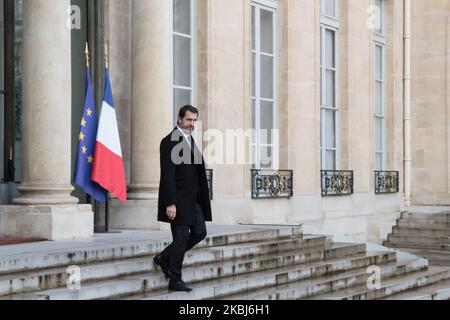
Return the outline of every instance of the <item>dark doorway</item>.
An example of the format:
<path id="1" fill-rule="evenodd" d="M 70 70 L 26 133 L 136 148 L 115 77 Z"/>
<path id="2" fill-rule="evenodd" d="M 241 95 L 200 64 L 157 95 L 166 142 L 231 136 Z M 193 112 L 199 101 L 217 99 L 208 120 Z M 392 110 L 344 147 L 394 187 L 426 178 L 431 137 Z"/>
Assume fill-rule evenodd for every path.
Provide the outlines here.
<path id="1" fill-rule="evenodd" d="M 17 194 L 17 186 L 20 182 L 21 178 L 21 134 L 22 92 L 21 88 L 22 80 L 22 0 L 0 0 L 0 205 L 5 205 L 10 204 L 12 200 Z"/>

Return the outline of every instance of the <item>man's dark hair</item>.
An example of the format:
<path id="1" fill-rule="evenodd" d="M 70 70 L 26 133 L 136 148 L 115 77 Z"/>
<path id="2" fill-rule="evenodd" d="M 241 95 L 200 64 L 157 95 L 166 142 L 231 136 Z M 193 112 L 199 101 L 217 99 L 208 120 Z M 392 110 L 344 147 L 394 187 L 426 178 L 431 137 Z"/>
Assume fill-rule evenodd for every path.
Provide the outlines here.
<path id="1" fill-rule="evenodd" d="M 182 107 L 179 112 L 179 118 L 183 119 L 186 115 L 187 111 L 198 115 L 198 109 L 195 107 L 191 105 L 187 105 L 183 107 Z"/>

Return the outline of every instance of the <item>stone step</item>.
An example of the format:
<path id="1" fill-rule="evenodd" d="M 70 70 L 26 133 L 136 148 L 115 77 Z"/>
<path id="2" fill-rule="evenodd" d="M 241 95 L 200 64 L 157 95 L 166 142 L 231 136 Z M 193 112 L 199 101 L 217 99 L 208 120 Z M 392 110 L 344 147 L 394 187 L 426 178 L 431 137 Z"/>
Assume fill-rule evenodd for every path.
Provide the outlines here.
<path id="1" fill-rule="evenodd" d="M 400 220 L 398 221 L 398 225 L 399 227 L 412 228 L 416 228 L 435 229 L 450 229 L 450 222 L 445 221 L 433 220 L 422 220 L 408 219 L 406 220 Z"/>
<path id="2" fill-rule="evenodd" d="M 392 295 L 386 298 L 386 300 L 450 300 L 450 280 L 443 281 L 439 281 L 438 283 L 434 284 L 408 291 Z"/>
<path id="3" fill-rule="evenodd" d="M 83 265 L 95 262 L 124 259 L 155 254 L 161 252 L 171 241 L 155 240 L 148 239 L 148 240 L 133 241 L 121 243 L 120 245 L 109 245 L 101 244 L 93 248 L 86 249 L 82 246 L 68 250 L 57 250 L 50 252 L 39 252 L 27 254 L 13 255 L 4 255 L 0 256 L 0 275 L 24 271 L 36 270 L 73 265 Z M 219 246 L 260 241 L 286 239 L 302 236 L 302 227 L 288 227 L 290 228 L 268 229 L 257 229 L 246 231 L 238 231 L 231 233 L 216 235 L 208 235 L 206 239 L 196 246 L 196 248 Z"/>
<path id="4" fill-rule="evenodd" d="M 274 286 L 287 284 L 293 282 L 304 281 L 304 283 L 314 283 L 314 278 L 319 279 L 326 282 L 347 283 L 354 281 L 355 274 L 365 275 L 368 267 L 375 264 L 382 265 L 383 261 L 378 258 L 373 258 L 375 253 L 368 253 L 367 257 L 350 259 L 342 259 L 335 261 L 322 262 L 287 268 L 283 268 L 266 272 L 255 273 L 250 276 L 240 276 L 224 279 L 203 282 L 192 286 L 195 290 L 190 293 L 170 292 L 166 289 L 144 295 L 139 299 L 148 300 L 193 300 L 229 298 L 234 295 L 239 295 L 239 299 L 247 299 L 248 291 L 259 290 L 265 292 Z M 306 292 L 323 289 L 328 290 L 322 283 L 317 287 L 306 289 Z M 402 272 L 396 265 L 394 273 Z M 374 256 L 384 255 L 391 253 L 382 253 L 378 252 Z M 420 268 L 427 267 L 424 263 Z"/>
<path id="5" fill-rule="evenodd" d="M 445 245 L 450 244 L 450 237 L 446 236 L 425 236 L 411 235 L 407 235 L 389 234 L 388 239 L 389 242 L 398 243 L 402 243 L 425 244 L 436 244 Z"/>
<path id="6" fill-rule="evenodd" d="M 450 251 L 439 250 L 421 249 L 417 249 L 405 248 L 407 249 L 402 249 L 402 250 L 412 254 L 426 259 L 429 261 L 429 265 L 436 266 L 450 266 Z"/>
<path id="7" fill-rule="evenodd" d="M 366 268 L 361 268 L 330 277 L 322 277 L 315 279 L 310 279 L 287 283 L 247 293 L 242 293 L 225 297 L 223 299 L 234 300 L 297 300 L 311 298 L 321 295 L 332 293 L 336 291 L 360 285 L 366 284 L 368 279 L 371 275 Z M 388 278 L 401 275 L 405 275 L 423 270 L 427 268 L 426 260 L 421 259 L 398 262 L 385 265 L 380 265 L 381 278 Z"/>
<path id="8" fill-rule="evenodd" d="M 306 236 L 302 238 L 296 238 L 263 242 L 253 242 L 219 247 L 205 247 L 193 250 L 187 253 L 184 261 L 186 266 L 222 262 L 228 260 L 243 259 L 282 253 L 295 250 L 297 254 L 297 261 L 315 261 L 335 257 L 348 256 L 365 252 L 365 244 L 340 244 L 334 245 L 329 249 L 324 248 L 329 246 L 325 236 Z M 66 286 L 68 275 L 66 267 L 30 272 L 25 272 L 0 276 L 0 296 L 4 295 L 50 289 Z M 105 280 L 128 275 L 154 271 L 153 256 L 131 258 L 122 260 L 89 264 L 80 266 L 81 278 L 84 284 L 93 281 Z"/>
<path id="9" fill-rule="evenodd" d="M 407 249 L 418 249 L 433 250 L 437 250 L 450 251 L 450 245 L 442 244 L 435 244 L 415 243 L 410 243 L 398 242 L 386 241 L 383 243 L 383 247 L 384 246 L 392 248 Z"/>
<path id="10" fill-rule="evenodd" d="M 429 267 L 428 270 L 412 274 L 405 277 L 395 277 L 391 279 L 382 279 L 380 289 L 368 289 L 367 286 L 360 286 L 317 297 L 314 299 L 327 300 L 367 300 L 382 299 L 411 290 L 447 281 L 450 277 L 450 267 Z"/>
<path id="11" fill-rule="evenodd" d="M 424 213 L 418 213 L 402 212 L 401 217 L 401 219 L 405 219 L 406 220 L 410 219 L 417 220 L 429 220 L 446 221 L 450 221 L 450 210 L 449 212 L 439 213 L 434 214 Z"/>
<path id="12" fill-rule="evenodd" d="M 426 206 L 423 205 L 419 206 L 410 206 L 407 211 L 414 214 L 418 213 L 427 214 L 435 214 L 450 213 L 450 206 Z M 446 194 L 449 196 L 449 201 L 450 199 L 450 194 Z"/>
<path id="13" fill-rule="evenodd" d="M 248 273 L 248 267 L 256 262 L 242 263 L 235 268 L 231 265 L 226 266 L 222 263 L 218 265 L 216 270 L 208 266 L 193 266 L 183 270 L 183 276 L 186 282 L 204 281 L 193 286 L 195 287 L 207 287 L 210 293 L 222 294 L 223 292 L 244 290 L 262 285 L 268 281 L 284 281 L 290 275 L 297 278 L 301 277 L 305 278 L 315 276 L 338 273 L 353 268 L 362 268 L 375 263 L 382 264 L 391 261 L 396 258 L 392 251 L 351 258 L 332 259 L 325 262 L 316 262 L 277 268 L 273 270 L 265 270 Z M 146 274 L 132 276 L 114 280 L 98 282 L 82 286 L 80 290 L 60 289 L 47 290 L 31 294 L 13 295 L 2 299 L 23 299 L 32 300 L 36 299 L 55 300 L 83 300 L 117 298 L 131 295 L 131 299 L 153 298 L 161 295 L 168 294 L 167 287 L 168 283 L 160 273 L 153 272 Z M 295 258 L 289 258 L 282 256 L 281 260 L 288 261 Z M 267 261 L 262 258 L 262 265 Z M 210 275 L 211 280 L 204 280 Z M 185 294 L 177 292 L 176 294 Z M 165 298 L 171 299 L 171 296 Z"/>
<path id="14" fill-rule="evenodd" d="M 393 234 L 402 235 L 420 236 L 439 237 L 449 237 L 450 235 L 450 229 L 442 229 L 420 228 L 412 228 L 400 227 L 396 226 L 398 227 L 393 227 Z"/>

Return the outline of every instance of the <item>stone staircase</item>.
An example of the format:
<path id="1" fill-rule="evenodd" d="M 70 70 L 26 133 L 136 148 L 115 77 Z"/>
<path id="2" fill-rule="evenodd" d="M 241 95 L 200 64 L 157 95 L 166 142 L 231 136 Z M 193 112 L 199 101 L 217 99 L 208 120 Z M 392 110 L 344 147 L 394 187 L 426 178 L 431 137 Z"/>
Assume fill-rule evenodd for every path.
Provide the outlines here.
<path id="1" fill-rule="evenodd" d="M 142 240 L 90 247 L 67 249 L 16 255 L 0 255 L 0 299 L 54 300 L 129 299 L 149 300 L 202 299 L 259 299 L 383 299 L 387 298 L 412 299 L 417 298 L 448 299 L 450 268 L 442 267 L 429 267 L 427 260 L 411 256 L 400 259 L 395 251 L 368 251 L 365 244 L 345 243 L 333 243 L 327 236 L 313 235 L 303 235 L 301 227 L 271 227 L 253 226 L 231 232 L 210 235 L 193 250 L 186 255 L 183 271 L 184 280 L 196 290 L 190 293 L 167 291 L 168 284 L 161 271 L 154 267 L 152 257 L 169 243 L 165 240 Z M 67 266 L 76 265 L 80 267 L 82 283 L 80 289 L 68 289 L 66 284 L 68 279 Z M 371 274 L 367 269 L 372 266 L 379 266 L 382 285 L 376 289 L 368 289 L 366 284 Z M 428 291 L 417 293 L 418 289 Z"/>
<path id="2" fill-rule="evenodd" d="M 393 227 L 392 233 L 388 235 L 388 239 L 384 243 L 385 246 L 397 248 L 450 251 L 450 209 L 442 208 L 414 208 L 407 212 L 403 212 L 395 227 Z"/>

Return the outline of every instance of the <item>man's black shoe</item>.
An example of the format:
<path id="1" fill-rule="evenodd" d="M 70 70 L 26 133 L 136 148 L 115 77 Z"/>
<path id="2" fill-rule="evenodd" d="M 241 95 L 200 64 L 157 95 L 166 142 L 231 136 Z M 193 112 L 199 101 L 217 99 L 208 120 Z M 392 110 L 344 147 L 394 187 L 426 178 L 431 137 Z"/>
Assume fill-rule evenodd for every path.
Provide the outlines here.
<path id="1" fill-rule="evenodd" d="M 166 278 L 169 279 L 170 277 L 169 268 L 169 266 L 168 262 L 159 255 L 158 255 L 153 258 L 153 260 L 154 264 L 160 267 L 162 270 Z"/>
<path id="2" fill-rule="evenodd" d="M 189 292 L 193 291 L 193 289 L 187 286 L 184 282 L 180 281 L 176 281 L 178 282 L 170 282 L 169 285 L 169 290 L 176 291 L 182 291 Z"/>

